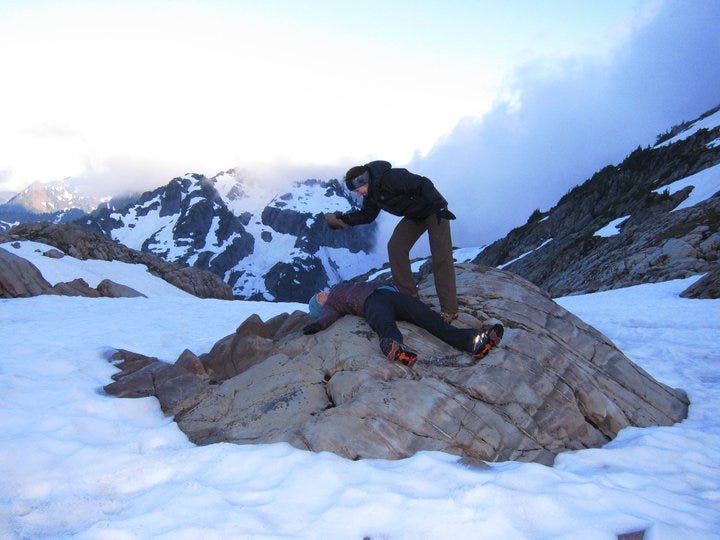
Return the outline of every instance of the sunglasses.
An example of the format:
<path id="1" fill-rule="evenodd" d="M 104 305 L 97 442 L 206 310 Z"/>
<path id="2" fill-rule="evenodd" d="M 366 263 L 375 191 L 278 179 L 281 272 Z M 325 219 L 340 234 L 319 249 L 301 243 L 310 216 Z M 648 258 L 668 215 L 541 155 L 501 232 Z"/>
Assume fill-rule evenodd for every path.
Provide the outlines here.
<path id="1" fill-rule="evenodd" d="M 351 189 L 353 191 L 365 185 L 369 182 L 370 178 L 369 171 L 365 171 L 360 175 L 352 179 L 348 180 L 348 185 Z"/>

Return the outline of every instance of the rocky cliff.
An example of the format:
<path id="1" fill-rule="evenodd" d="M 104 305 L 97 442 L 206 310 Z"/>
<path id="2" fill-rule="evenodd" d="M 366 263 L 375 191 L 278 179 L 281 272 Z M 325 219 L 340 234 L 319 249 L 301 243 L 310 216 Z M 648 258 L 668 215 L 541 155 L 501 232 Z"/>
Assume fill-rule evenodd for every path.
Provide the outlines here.
<path id="1" fill-rule="evenodd" d="M 528 279 L 554 296 L 588 292 L 685 277 L 711 271 L 718 267 L 720 254 L 720 114 L 717 110 L 683 126 L 683 130 L 672 131 L 654 147 L 636 149 L 619 165 L 606 167 L 572 190 L 547 212 L 536 211 L 525 224 L 489 246 L 478 256 L 475 262 L 508 269 Z"/>

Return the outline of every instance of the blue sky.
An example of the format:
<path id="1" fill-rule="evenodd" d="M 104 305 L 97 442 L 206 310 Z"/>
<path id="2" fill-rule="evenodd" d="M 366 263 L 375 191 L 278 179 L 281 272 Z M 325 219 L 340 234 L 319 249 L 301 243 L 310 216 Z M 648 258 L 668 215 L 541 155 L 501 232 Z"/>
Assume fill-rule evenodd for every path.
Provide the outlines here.
<path id="1" fill-rule="evenodd" d="M 232 166 L 269 181 L 337 177 L 355 163 L 378 159 L 419 168 L 447 190 L 494 180 L 470 172 L 478 159 L 486 171 L 522 161 L 534 171 L 543 164 L 511 153 L 509 142 L 559 139 L 582 140 L 596 121 L 598 134 L 633 148 L 651 136 L 720 102 L 718 68 L 697 64 L 688 48 L 705 48 L 694 52 L 701 64 L 717 53 L 718 2 L 714 0 L 526 1 L 331 2 L 253 1 L 29 1 L 0 3 L 0 118 L 0 191 L 21 189 L 30 183 L 73 176 L 95 186 L 99 192 L 156 187 L 187 171 L 213 175 Z M 560 195 L 594 164 L 623 157 L 593 140 L 577 169 L 549 167 L 548 173 L 563 175 Z M 565 103 L 574 109 L 562 126 L 552 123 Z M 517 170 L 514 177 L 501 179 L 521 190 L 526 170 Z M 689 92 L 657 72 L 684 77 Z M 495 150 L 492 143 L 512 135 L 512 140 Z M 666 65 L 659 65 L 654 50 L 661 50 Z M 615 121 L 600 121 L 593 107 Z M 549 202 L 532 199 L 530 211 Z M 628 130 L 626 125 L 638 123 L 645 129 Z"/>

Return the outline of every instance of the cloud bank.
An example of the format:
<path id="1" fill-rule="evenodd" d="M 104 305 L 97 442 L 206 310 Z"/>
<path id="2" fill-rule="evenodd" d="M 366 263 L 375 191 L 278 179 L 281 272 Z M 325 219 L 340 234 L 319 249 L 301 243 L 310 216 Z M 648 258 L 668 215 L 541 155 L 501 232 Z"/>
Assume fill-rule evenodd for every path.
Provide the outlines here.
<path id="1" fill-rule="evenodd" d="M 692 119 L 720 103 L 720 1 L 700 0 L 693 2 L 664 2 L 651 21 L 633 32 L 611 55 L 594 59 L 573 58 L 553 64 L 535 62 L 518 69 L 508 87 L 507 98 L 497 101 L 490 113 L 479 119 L 466 118 L 446 137 L 437 143 L 426 156 L 416 158 L 407 168 L 430 177 L 449 201 L 458 218 L 453 227 L 454 244 L 464 247 L 484 245 L 502 237 L 513 228 L 522 225 L 536 208 L 547 210 L 572 187 L 583 182 L 604 166 L 618 163 L 636 147 L 653 145 L 657 135 L 682 121 Z"/>

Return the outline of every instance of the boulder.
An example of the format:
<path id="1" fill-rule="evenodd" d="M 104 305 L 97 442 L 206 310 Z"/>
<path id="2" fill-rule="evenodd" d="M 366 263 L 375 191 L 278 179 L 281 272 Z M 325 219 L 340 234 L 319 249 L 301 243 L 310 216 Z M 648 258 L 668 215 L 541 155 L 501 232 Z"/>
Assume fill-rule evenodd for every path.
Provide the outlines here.
<path id="1" fill-rule="evenodd" d="M 65 257 L 65 254 L 61 251 L 57 249 L 53 248 L 44 251 L 43 255 L 49 258 L 58 259 Z"/>
<path id="2" fill-rule="evenodd" d="M 49 294 L 54 294 L 66 296 L 79 296 L 95 298 L 103 296 L 99 291 L 89 286 L 89 285 L 83 278 L 78 278 L 68 282 L 61 282 L 54 285 L 48 293 Z"/>
<path id="3" fill-rule="evenodd" d="M 31 263 L 25 259 L 14 254 L 0 247 L 0 298 L 14 298 L 34 296 L 47 293 L 51 288 L 50 283 L 45 280 L 39 270 Z"/>
<path id="4" fill-rule="evenodd" d="M 106 391 L 120 397 L 143 397 L 154 394 L 163 403 L 166 410 L 182 411 L 192 406 L 203 397 L 208 387 L 204 379 L 199 375 L 177 363 L 173 365 L 161 362 L 154 358 L 145 357 L 128 351 L 120 350 L 111 356 L 110 360 L 119 362 L 118 366 L 123 369 L 124 377 L 112 377 L 118 381 L 105 387 Z"/>
<path id="5" fill-rule="evenodd" d="M 444 451 L 477 461 L 521 460 L 550 464 L 561 451 L 603 446 L 627 426 L 670 425 L 686 417 L 689 402 L 684 392 L 661 384 L 629 360 L 606 337 L 561 307 L 539 288 L 511 273 L 475 265 L 456 265 L 458 292 L 462 312 L 456 324 L 480 328 L 500 320 L 506 329 L 502 343 L 479 363 L 412 324 L 400 323 L 406 344 L 420 353 L 414 368 L 387 361 L 379 349 L 377 337 L 362 318 L 347 315 L 321 333 L 305 337 L 300 329 L 311 320 L 300 311 L 263 323 L 254 315 L 233 334 L 219 341 L 208 354 L 199 355 L 209 376 L 203 376 L 154 360 L 141 370 L 122 370 L 105 390 L 115 395 L 157 396 L 164 411 L 174 416 L 180 428 L 198 445 L 224 441 L 243 444 L 285 441 L 301 449 L 332 452 L 351 459 L 371 458 L 402 459 L 424 450 Z M 421 297 L 437 308 L 437 300 L 431 276 L 420 283 Z"/>
<path id="6" fill-rule="evenodd" d="M 307 322 L 307 315 L 303 312 L 296 312 L 292 314 L 283 313 L 264 322 L 256 315 L 251 315 L 239 326 L 234 334 L 222 339 L 214 345 L 210 352 L 201 356 L 202 362 L 211 378 L 217 381 L 222 381 L 246 370 L 270 357 L 276 345 L 276 340 L 302 328 Z"/>
<path id="7" fill-rule="evenodd" d="M 706 274 L 699 280 L 680 294 L 680 296 L 685 298 L 706 299 L 715 299 L 720 298 L 720 267 L 717 267 Z"/>
<path id="8" fill-rule="evenodd" d="M 96 289 L 101 296 L 116 298 L 127 297 L 127 298 L 138 297 L 147 297 L 147 296 L 126 285 L 120 284 L 108 279 L 104 279 L 97 285 Z"/>

